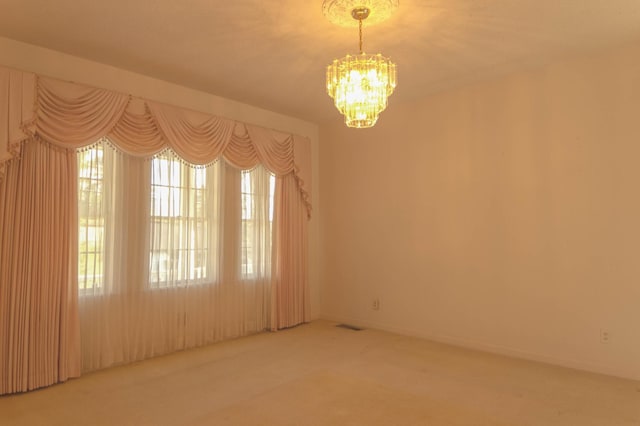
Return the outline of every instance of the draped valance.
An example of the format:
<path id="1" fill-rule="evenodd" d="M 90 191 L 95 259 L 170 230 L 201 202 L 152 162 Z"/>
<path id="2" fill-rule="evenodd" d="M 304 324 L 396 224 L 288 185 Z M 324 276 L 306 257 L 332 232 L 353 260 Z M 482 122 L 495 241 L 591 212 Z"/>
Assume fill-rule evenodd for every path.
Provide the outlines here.
<path id="1" fill-rule="evenodd" d="M 0 179 L 2 181 L 7 163 L 14 158 L 19 158 L 22 144 L 35 137 L 65 149 L 75 149 L 92 144 L 103 137 L 108 137 L 117 148 L 132 156 L 149 158 L 169 148 L 186 161 L 198 165 L 209 164 L 221 157 L 234 166 L 245 170 L 261 164 L 277 176 L 293 174 L 309 217 L 311 210 L 311 161 L 310 141 L 306 138 L 207 114 L 179 108 L 117 92 L 62 81 L 6 68 L 0 66 Z"/>

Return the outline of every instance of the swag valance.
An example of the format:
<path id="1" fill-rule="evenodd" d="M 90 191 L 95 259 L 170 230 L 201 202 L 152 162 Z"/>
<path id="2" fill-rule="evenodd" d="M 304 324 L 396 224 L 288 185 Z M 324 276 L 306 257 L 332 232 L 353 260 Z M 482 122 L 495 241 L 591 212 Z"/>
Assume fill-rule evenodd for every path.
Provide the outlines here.
<path id="1" fill-rule="evenodd" d="M 67 149 L 74 149 L 89 145 L 106 136 L 121 150 L 132 156 L 149 158 L 169 148 L 190 164 L 206 165 L 221 157 L 239 169 L 248 169 L 261 164 L 278 176 L 294 174 L 308 217 L 311 213 L 310 190 L 311 174 L 310 141 L 305 138 L 202 113 L 175 107 L 117 92 L 76 84 L 0 67 L 0 129 L 8 129 L 0 134 L 0 182 L 3 178 L 7 163 L 14 158 L 19 158 L 22 145 L 30 139 L 37 137 L 51 144 Z"/>

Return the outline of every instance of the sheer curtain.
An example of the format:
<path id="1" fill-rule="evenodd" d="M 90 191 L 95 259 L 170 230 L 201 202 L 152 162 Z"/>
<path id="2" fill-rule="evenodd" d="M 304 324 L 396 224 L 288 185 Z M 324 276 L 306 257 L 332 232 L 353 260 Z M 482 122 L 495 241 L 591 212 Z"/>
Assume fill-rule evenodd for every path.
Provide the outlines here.
<path id="1" fill-rule="evenodd" d="M 240 171 L 221 160 L 205 167 L 189 165 L 169 151 L 148 160 L 137 159 L 114 149 L 106 140 L 78 153 L 79 185 L 79 301 L 83 372 L 133 361 L 267 329 L 270 317 L 273 201 L 276 180 L 261 166 L 248 171 Z"/>

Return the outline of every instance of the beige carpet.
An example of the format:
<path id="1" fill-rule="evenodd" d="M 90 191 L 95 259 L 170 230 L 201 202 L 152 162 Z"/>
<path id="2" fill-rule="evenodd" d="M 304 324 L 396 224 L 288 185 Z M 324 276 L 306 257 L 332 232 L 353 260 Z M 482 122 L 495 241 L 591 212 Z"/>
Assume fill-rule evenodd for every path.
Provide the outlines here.
<path id="1" fill-rule="evenodd" d="M 79 379 L 30 393 L 0 398 L 0 424 L 5 425 L 444 425 L 565 425 L 588 426 L 640 425 L 640 383 L 472 351 L 372 330 L 356 331 L 337 328 L 330 322 L 320 321 L 277 333 L 266 333 L 86 375 Z"/>

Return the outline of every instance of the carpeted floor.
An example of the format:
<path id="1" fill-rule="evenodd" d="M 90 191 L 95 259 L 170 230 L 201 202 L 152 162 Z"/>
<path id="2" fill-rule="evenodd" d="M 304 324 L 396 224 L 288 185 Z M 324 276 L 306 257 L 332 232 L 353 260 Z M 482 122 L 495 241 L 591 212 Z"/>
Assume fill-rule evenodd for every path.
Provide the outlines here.
<path id="1" fill-rule="evenodd" d="M 335 327 L 334 323 L 319 321 L 277 333 L 266 333 L 89 374 L 63 384 L 25 394 L 0 397 L 0 425 L 274 425 L 511 425 L 640 426 L 640 382 L 620 379 L 478 352 L 373 330 L 355 331 Z"/>

